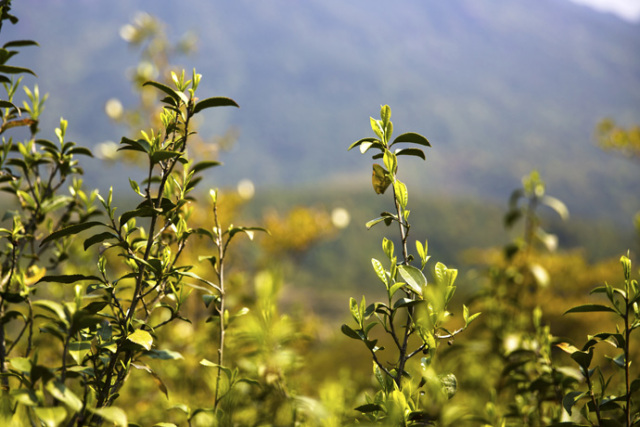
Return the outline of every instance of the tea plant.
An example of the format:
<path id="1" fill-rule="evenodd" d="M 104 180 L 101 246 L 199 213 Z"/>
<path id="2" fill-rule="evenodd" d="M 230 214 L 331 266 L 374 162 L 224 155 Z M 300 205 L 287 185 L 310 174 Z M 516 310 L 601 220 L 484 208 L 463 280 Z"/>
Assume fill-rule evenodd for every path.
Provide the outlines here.
<path id="1" fill-rule="evenodd" d="M 614 287 L 606 283 L 592 290 L 591 294 L 602 294 L 607 298 L 607 304 L 585 304 L 570 309 L 564 314 L 603 312 L 611 313 L 617 320 L 615 332 L 603 332 L 588 336 L 588 341 L 579 349 L 568 343 L 559 343 L 558 347 L 570 354 L 572 359 L 577 363 L 586 385 L 586 389 L 568 392 L 563 399 L 563 406 L 570 415 L 579 407 L 580 422 L 588 421 L 589 425 L 614 426 L 631 426 L 640 424 L 640 403 L 637 398 L 640 390 L 640 377 L 632 375 L 631 368 L 633 358 L 631 348 L 632 334 L 640 325 L 640 311 L 638 307 L 640 300 L 640 290 L 637 279 L 632 279 L 632 264 L 628 255 L 621 257 L 624 281 L 624 287 Z M 616 356 L 608 358 L 612 364 L 613 372 L 610 376 L 605 368 L 598 365 L 593 366 L 594 349 L 602 343 L 606 343 L 616 349 Z M 613 377 L 617 374 L 623 376 L 621 389 L 611 391 Z M 582 425 L 574 421 L 565 425 Z"/>
<path id="2" fill-rule="evenodd" d="M 392 189 L 394 212 L 383 212 L 380 217 L 366 223 L 368 229 L 383 222 L 388 226 L 397 223 L 400 249 L 397 255 L 394 242 L 385 237 L 382 242 L 383 251 L 388 261 L 388 267 L 374 257 L 371 261 L 376 274 L 386 289 L 387 301 L 367 304 L 364 296 L 360 303 L 351 297 L 349 306 L 356 327 L 342 325 L 342 332 L 350 338 L 362 341 L 371 354 L 374 374 L 381 389 L 372 398 L 368 398 L 368 403 L 357 408 L 372 420 L 399 425 L 424 425 L 434 420 L 434 416 L 427 411 L 432 402 L 452 397 L 456 390 L 457 382 L 453 374 L 436 375 L 432 365 L 439 342 L 452 339 L 466 328 L 480 313 L 470 314 L 466 306 L 463 307 L 463 325 L 453 331 L 444 326 L 451 316 L 448 306 L 454 294 L 457 271 L 439 263 L 435 266 L 435 283 L 429 286 L 423 272 L 429 259 L 427 242 L 416 241 L 418 267 L 411 264 L 415 257 L 409 252 L 408 238 L 410 230 L 407 187 L 398 177 L 398 157 L 404 155 L 426 158 L 424 152 L 415 146 L 430 147 L 429 140 L 416 133 L 404 133 L 392 140 L 393 127 L 390 108 L 386 105 L 381 108 L 381 120 L 370 119 L 375 136 L 361 139 L 352 144 L 349 149 L 358 147 L 363 154 L 372 149 L 377 152 L 372 158 L 383 160 L 383 165 L 375 163 L 373 167 L 372 184 L 376 194 L 383 194 L 388 188 Z M 383 351 L 372 331 L 378 324 L 390 340 L 393 351 L 385 360 Z M 422 356 L 418 367 L 409 366 L 410 360 L 418 355 Z M 404 148 L 399 148 L 402 143 L 411 144 Z"/>

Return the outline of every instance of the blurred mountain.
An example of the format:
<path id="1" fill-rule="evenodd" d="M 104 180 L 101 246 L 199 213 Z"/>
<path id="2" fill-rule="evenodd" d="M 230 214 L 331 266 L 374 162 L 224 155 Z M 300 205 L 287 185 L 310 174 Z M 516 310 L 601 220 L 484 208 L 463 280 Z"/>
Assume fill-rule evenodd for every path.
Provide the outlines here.
<path id="1" fill-rule="evenodd" d="M 353 141 L 371 134 L 368 116 L 377 116 L 380 104 L 391 105 L 396 132 L 418 131 L 432 141 L 426 165 L 412 158 L 401 174 L 424 192 L 470 195 L 503 201 L 529 170 L 538 168 L 547 182 L 550 193 L 566 201 L 573 213 L 593 217 L 609 216 L 624 222 L 640 207 L 637 191 L 640 169 L 626 160 L 603 153 L 594 145 L 593 130 L 599 120 L 609 115 L 624 125 L 640 121 L 640 26 L 563 0 L 473 0 L 389 2 L 380 0 L 234 1 L 209 0 L 136 2 L 127 0 L 66 2 L 62 0 L 21 0 L 14 3 L 14 11 L 21 20 L 17 26 L 3 29 L 2 42 L 17 38 L 36 39 L 42 47 L 25 50 L 16 60 L 39 73 L 38 85 L 51 94 L 44 129 L 53 129 L 61 114 L 70 121 L 70 133 L 77 142 L 90 145 L 109 139 L 118 141 L 122 131 L 109 123 L 102 110 L 106 100 L 117 96 L 126 104 L 134 101 L 124 70 L 136 63 L 137 57 L 118 36 L 119 28 L 131 20 L 137 10 L 144 10 L 164 20 L 172 37 L 192 30 L 199 36 L 199 54 L 184 61 L 185 69 L 197 68 L 204 76 L 200 91 L 203 96 L 225 95 L 237 100 L 242 109 L 208 111 L 200 133 L 222 133 L 230 124 L 241 131 L 235 150 L 222 156 L 227 167 L 213 172 L 217 183 L 230 184 L 247 177 L 263 186 L 304 184 L 355 186 L 368 186 L 370 160 L 345 149 Z M 107 168 L 95 181 L 104 185 L 127 180 Z"/>

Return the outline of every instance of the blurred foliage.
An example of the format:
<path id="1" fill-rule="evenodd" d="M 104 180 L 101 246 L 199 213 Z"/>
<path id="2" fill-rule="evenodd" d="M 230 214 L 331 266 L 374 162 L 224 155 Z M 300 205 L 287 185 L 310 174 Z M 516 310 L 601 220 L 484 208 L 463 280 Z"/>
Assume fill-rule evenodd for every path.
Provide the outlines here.
<path id="1" fill-rule="evenodd" d="M 315 426 L 378 425 L 636 425 L 638 421 L 638 348 L 638 276 L 628 256 L 607 258 L 624 239 L 603 226 L 597 233 L 591 223 L 568 223 L 567 207 L 549 194 L 539 173 L 528 174 L 509 200 L 506 216 L 492 203 L 452 200 L 446 195 L 411 196 L 411 225 L 407 186 L 397 178 L 399 156 L 426 157 L 416 146 L 390 149 L 397 142 L 429 146 L 425 138 L 411 132 L 391 140 L 390 108 L 382 107 L 380 120 L 370 119 L 376 137 L 359 140 L 354 146 L 375 151 L 372 184 L 375 193 L 393 192 L 391 213 L 384 198 L 332 188 L 258 193 L 250 202 L 254 189 L 250 182 L 238 189 L 199 191 L 202 171 L 217 165 L 217 150 L 201 150 L 191 117 L 210 107 L 238 105 L 226 97 L 199 99 L 195 96 L 200 77 L 195 71 L 190 79 L 172 69 L 170 57 L 184 48 L 168 42 L 158 20 L 142 14 L 121 31 L 147 64 L 133 78 L 145 83 L 139 108 L 121 112 L 128 131 L 151 128 L 138 139 L 123 138 L 120 147 L 149 162 L 140 179 L 130 179 L 134 203 L 121 194 L 101 195 L 83 188 L 80 157 L 92 152 L 66 138 L 68 123 L 61 118 L 54 143 L 39 137 L 39 118 L 47 96 L 22 85 L 19 75 L 33 71 L 13 65 L 13 57 L 34 41 L 7 42 L 0 50 L 0 79 L 3 83 L 0 163 L 3 215 L 0 225 L 0 425 Z M 356 290 L 388 301 L 371 304 L 353 299 L 344 307 L 345 293 Z M 1 23 L 18 21 L 10 13 L 10 0 L 0 1 Z M 461 270 L 448 269 L 443 262 L 427 269 L 430 252 Z M 381 239 L 385 259 L 368 262 Z M 408 245 L 409 230 L 431 239 Z M 363 227 L 371 211 L 383 213 L 367 227 Z M 116 202 L 134 205 L 116 213 Z M 462 313 L 448 312 L 450 304 L 462 306 Z M 384 238 L 379 230 L 399 232 Z M 470 325 L 476 311 L 484 312 Z M 384 283 L 374 290 L 370 282 Z"/>
<path id="2" fill-rule="evenodd" d="M 597 137 L 600 147 L 608 151 L 618 152 L 624 155 L 635 160 L 640 160 L 640 126 L 636 125 L 630 127 L 626 129 L 616 124 L 614 120 L 608 118 L 603 120 L 598 124 L 597 131 Z"/>

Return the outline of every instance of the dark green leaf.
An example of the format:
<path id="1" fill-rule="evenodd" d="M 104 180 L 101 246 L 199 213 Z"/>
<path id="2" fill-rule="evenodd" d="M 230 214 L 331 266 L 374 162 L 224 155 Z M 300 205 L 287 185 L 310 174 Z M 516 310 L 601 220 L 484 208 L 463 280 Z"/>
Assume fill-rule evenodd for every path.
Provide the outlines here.
<path id="1" fill-rule="evenodd" d="M 9 42 L 8 42 L 3 45 L 3 48 L 7 49 L 8 48 L 14 47 L 35 46 L 39 46 L 37 42 L 30 40 L 14 40 Z"/>
<path id="2" fill-rule="evenodd" d="M 361 340 L 362 340 L 362 338 L 357 332 L 347 325 L 343 324 L 341 328 L 341 331 L 347 336 L 354 339 Z"/>
<path id="3" fill-rule="evenodd" d="M 100 225 L 104 225 L 100 222 L 94 221 L 92 222 L 84 222 L 86 223 L 75 224 L 57 231 L 53 233 L 47 237 L 41 242 L 41 246 L 49 241 L 58 239 L 65 236 L 74 235 L 88 229 Z"/>
<path id="4" fill-rule="evenodd" d="M 348 151 L 355 147 L 359 146 L 364 143 L 374 143 L 381 147 L 382 147 L 380 140 L 377 139 L 372 137 L 368 137 L 359 140 L 353 143 L 349 146 Z M 367 148 L 360 151 L 365 152 L 369 147 L 368 145 Z"/>
<path id="5" fill-rule="evenodd" d="M 53 275 L 45 276 L 36 282 L 36 284 L 43 282 L 66 283 L 64 284 L 74 283 L 79 281 L 90 280 L 101 281 L 100 277 L 94 276 L 87 276 L 79 274 L 73 274 L 69 275 Z"/>
<path id="6" fill-rule="evenodd" d="M 136 209 L 135 210 L 126 212 L 120 216 L 120 224 L 121 226 L 125 224 L 130 220 L 135 217 L 150 217 L 157 213 L 153 208 L 147 207 Z"/>
<path id="7" fill-rule="evenodd" d="M 221 162 L 213 161 L 203 161 L 195 164 L 193 166 L 190 171 L 191 172 L 197 173 L 203 170 L 213 167 L 218 166 L 223 164 Z"/>
<path id="8" fill-rule="evenodd" d="M 145 139 L 134 140 L 128 139 L 130 138 L 122 137 L 121 142 L 122 147 L 121 147 L 116 151 L 128 150 L 132 150 L 147 153 L 152 149 L 150 145 Z"/>
<path id="9" fill-rule="evenodd" d="M 593 357 L 593 347 L 589 347 L 588 351 L 576 351 L 571 354 L 571 358 L 575 360 L 581 368 L 585 371 L 587 371 Z"/>
<path id="10" fill-rule="evenodd" d="M 425 146 L 431 147 L 431 145 L 425 137 L 421 135 L 416 133 L 411 132 L 402 134 L 395 138 L 391 146 L 398 143 L 412 143 Z"/>
<path id="11" fill-rule="evenodd" d="M 383 409 L 380 405 L 372 403 L 369 403 L 355 408 L 355 410 L 356 410 L 363 413 L 369 413 L 383 410 Z"/>
<path id="12" fill-rule="evenodd" d="M 567 394 L 563 399 L 562 403 L 564 408 L 570 416 L 572 413 L 572 409 L 579 400 L 587 395 L 587 392 L 572 391 Z"/>
<path id="13" fill-rule="evenodd" d="M 574 313 L 595 312 L 610 312 L 617 313 L 614 309 L 610 307 L 598 304 L 584 304 L 586 305 L 577 306 L 567 310 L 564 314 Z"/>
<path id="14" fill-rule="evenodd" d="M 426 157 L 423 151 L 423 150 L 416 148 L 406 148 L 402 149 L 399 149 L 395 151 L 396 156 L 401 155 L 406 155 L 419 157 L 423 159 L 424 160 L 426 160 Z"/>
<path id="15" fill-rule="evenodd" d="M 92 236 L 84 241 L 84 247 L 85 251 L 90 247 L 95 244 L 100 243 L 106 240 L 111 239 L 116 239 L 119 237 L 111 232 L 104 232 L 96 235 Z"/>
<path id="16" fill-rule="evenodd" d="M 178 151 L 163 150 L 159 150 L 154 152 L 153 153 L 150 157 L 151 160 L 154 164 L 167 159 L 174 158 L 178 157 L 182 155 L 182 153 Z"/>
<path id="17" fill-rule="evenodd" d="M 8 101 L 2 100 L 0 100 L 0 108 L 13 108 L 17 110 L 17 107 L 12 103 Z"/>
<path id="18" fill-rule="evenodd" d="M 90 157 L 94 157 L 92 153 L 88 148 L 84 147 L 75 147 L 68 151 L 69 154 L 85 155 Z"/>
<path id="19" fill-rule="evenodd" d="M 423 301 L 419 300 L 415 300 L 408 298 L 401 298 L 395 302 L 393 306 L 394 310 L 398 308 L 405 307 L 409 307 L 417 305 L 421 303 Z"/>
<path id="20" fill-rule="evenodd" d="M 227 106 L 239 107 L 239 105 L 232 99 L 225 97 L 214 97 L 208 98 L 197 102 L 193 110 L 193 114 L 197 114 L 202 110 L 208 108 L 216 107 Z"/>
<path id="21" fill-rule="evenodd" d="M 34 76 L 38 76 L 31 70 L 26 68 L 4 65 L 0 65 L 0 73 L 11 74 L 27 73 L 32 75 Z"/>

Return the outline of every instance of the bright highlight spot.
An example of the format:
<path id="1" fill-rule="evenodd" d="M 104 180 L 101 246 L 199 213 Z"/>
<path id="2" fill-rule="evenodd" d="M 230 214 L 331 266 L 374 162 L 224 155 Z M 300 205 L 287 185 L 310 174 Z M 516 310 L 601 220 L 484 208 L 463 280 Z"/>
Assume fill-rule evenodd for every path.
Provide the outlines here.
<path id="1" fill-rule="evenodd" d="M 111 98 L 106 102 L 105 107 L 105 111 L 108 117 L 115 120 L 121 118 L 123 111 L 123 106 L 119 100 L 115 98 Z"/>
<path id="2" fill-rule="evenodd" d="M 129 24 L 122 26 L 119 32 L 120 37 L 124 40 L 128 42 L 132 41 L 136 34 L 136 30 L 134 26 L 133 26 Z"/>
<path id="3" fill-rule="evenodd" d="M 254 185 L 252 181 L 248 179 L 243 179 L 238 183 L 237 188 L 238 193 L 240 197 L 246 200 L 251 199 L 255 193 L 255 189 Z"/>
<path id="4" fill-rule="evenodd" d="M 342 208 L 334 208 L 331 214 L 331 220 L 334 226 L 338 228 L 344 228 L 348 226 L 350 222 L 350 214 L 346 209 Z"/>
<path id="5" fill-rule="evenodd" d="M 98 158 L 105 160 L 115 160 L 119 157 L 118 148 L 118 144 L 112 141 L 103 142 L 98 144 L 95 151 Z"/>

